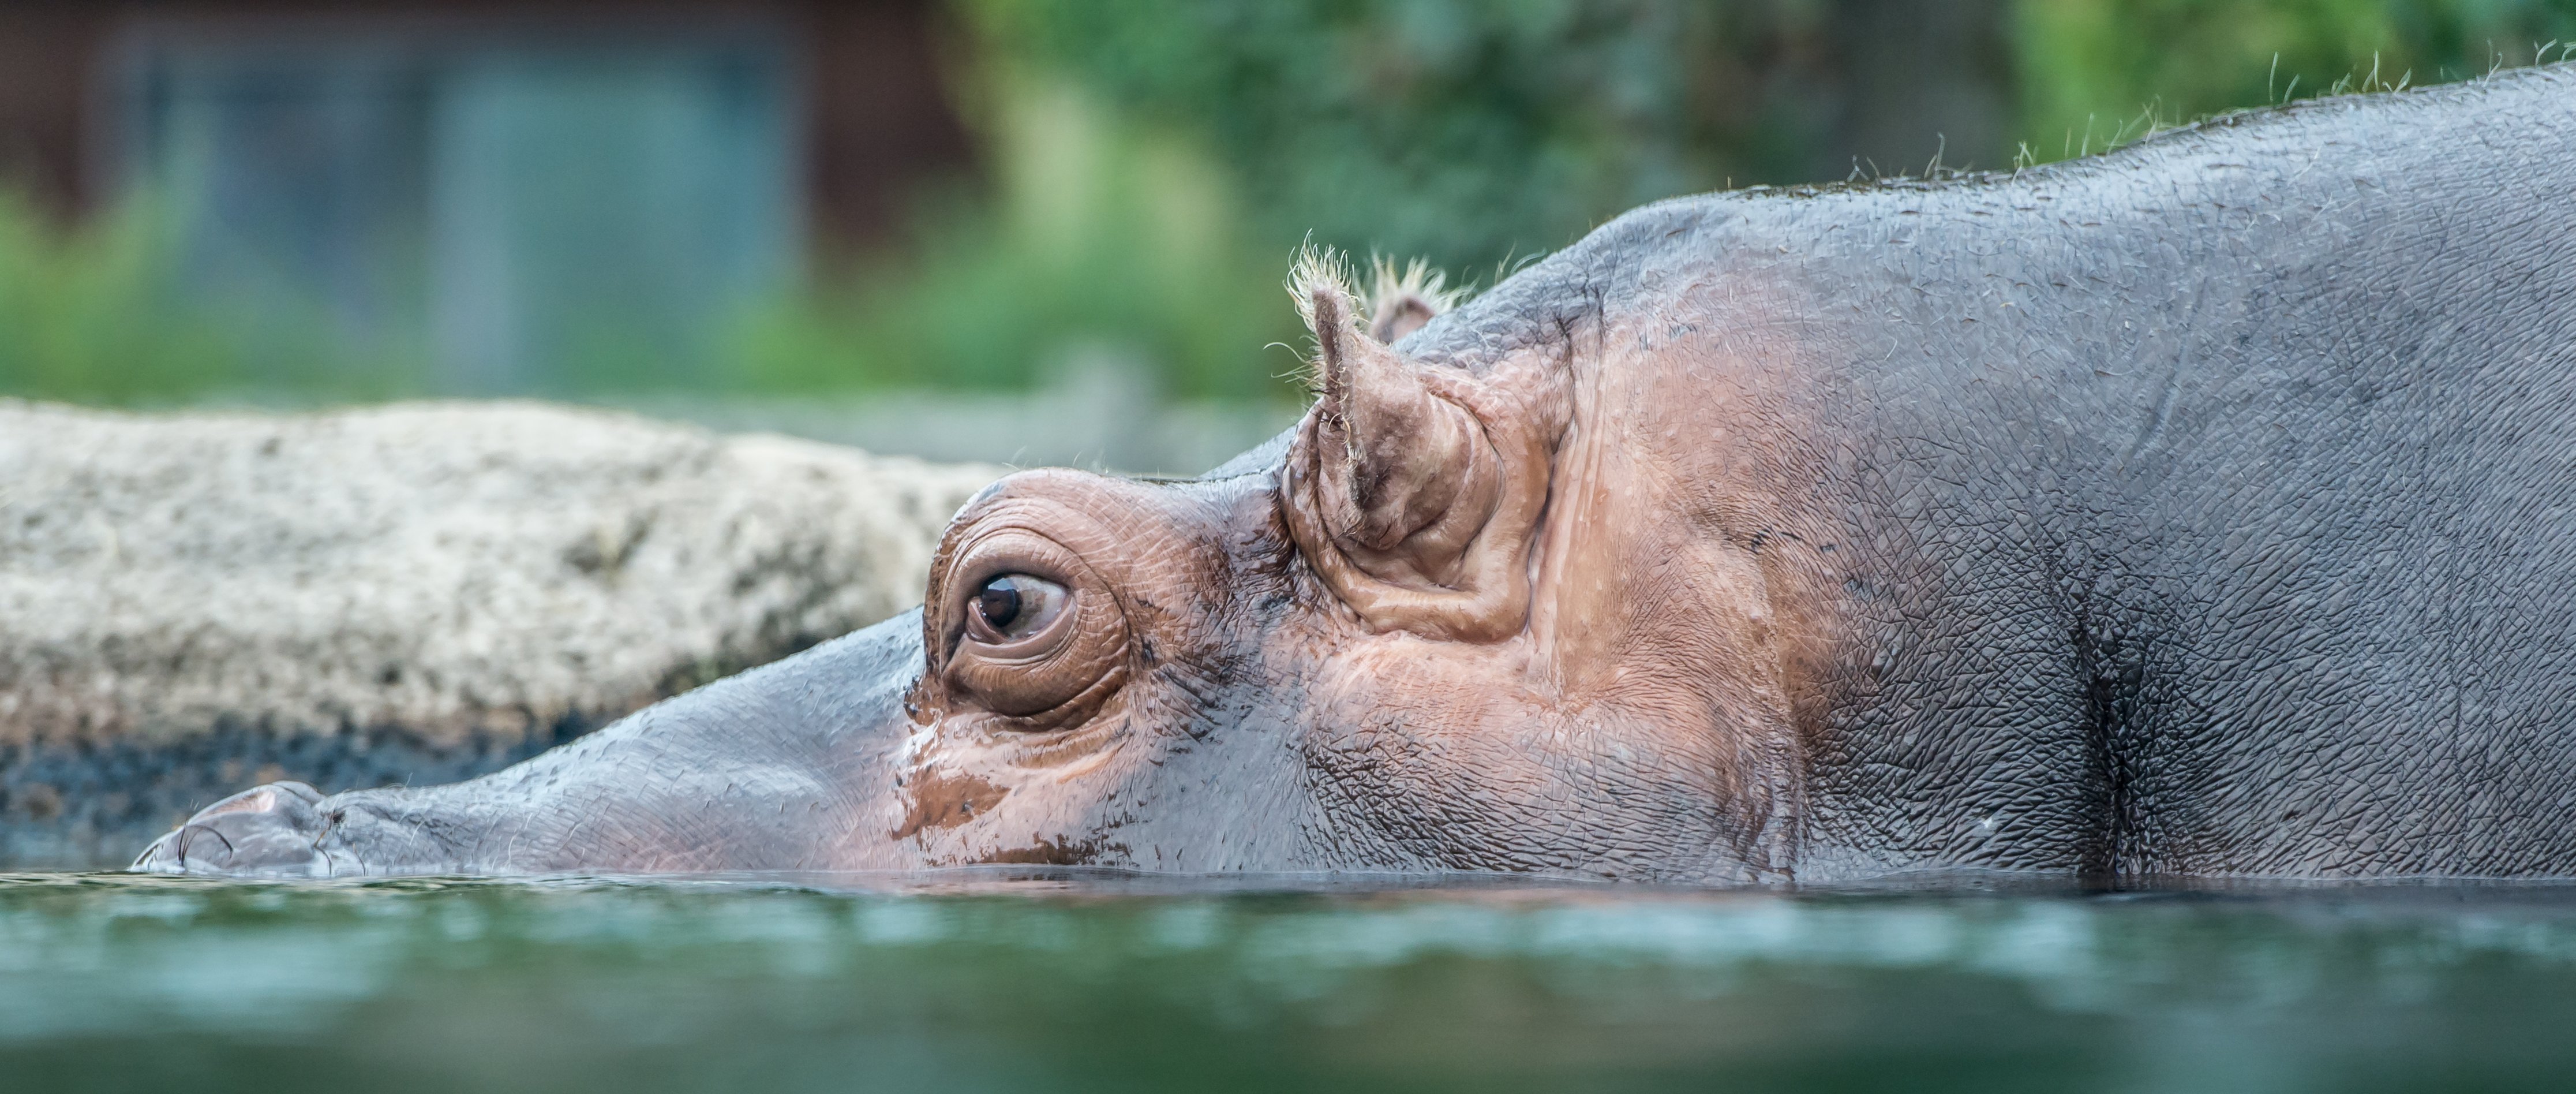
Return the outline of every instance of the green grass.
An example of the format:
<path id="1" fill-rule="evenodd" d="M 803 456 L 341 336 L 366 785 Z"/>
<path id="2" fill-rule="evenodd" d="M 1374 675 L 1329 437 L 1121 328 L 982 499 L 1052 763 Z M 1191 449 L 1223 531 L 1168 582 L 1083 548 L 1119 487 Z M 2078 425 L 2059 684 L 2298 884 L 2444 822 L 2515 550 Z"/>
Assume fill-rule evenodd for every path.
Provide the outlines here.
<path id="1" fill-rule="evenodd" d="M 318 317 L 268 313 L 258 316 L 226 313 L 193 303 L 174 277 L 172 235 L 154 203 L 139 198 L 77 225 L 63 225 L 14 190 L 0 189 L 0 395 L 111 405 L 154 405 L 222 398 L 302 402 L 369 400 L 407 392 L 417 370 L 390 356 L 352 353 Z"/>
<path id="2" fill-rule="evenodd" d="M 160 234 L 152 217 L 136 211 L 106 216 L 78 229 L 62 229 L 20 195 L 0 190 L 0 392 L 42 398 L 110 403 L 179 399 L 244 382 L 247 372 L 244 349 L 234 332 L 177 304 L 164 269 Z"/>

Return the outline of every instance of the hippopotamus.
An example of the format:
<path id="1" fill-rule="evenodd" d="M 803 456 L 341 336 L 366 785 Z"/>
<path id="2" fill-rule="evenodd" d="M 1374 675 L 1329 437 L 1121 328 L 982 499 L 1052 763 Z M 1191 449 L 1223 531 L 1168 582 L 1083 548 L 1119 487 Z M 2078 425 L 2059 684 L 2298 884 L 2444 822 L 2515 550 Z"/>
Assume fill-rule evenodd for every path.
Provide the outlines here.
<path id="1" fill-rule="evenodd" d="M 659 704 L 518 766 L 456 785 L 334 793 L 278 782 L 215 803 L 142 854 L 143 870 L 275 875 L 911 870 L 1009 862 L 1176 872 L 1493 872 L 1667 884 L 1819 883 L 1918 871 L 2015 871 L 2049 877 L 2576 876 L 2576 71 L 2550 66 L 2400 93 L 2329 98 L 2203 121 L 2096 157 L 2010 172 L 1692 196 L 1637 208 L 1454 308 L 1411 294 L 1373 307 L 1333 260 L 1303 260 L 1290 288 L 1313 333 L 1312 406 L 1288 433 L 1192 481 L 1142 480 L 1049 468 L 1002 478 L 954 516 L 918 610 Z"/>

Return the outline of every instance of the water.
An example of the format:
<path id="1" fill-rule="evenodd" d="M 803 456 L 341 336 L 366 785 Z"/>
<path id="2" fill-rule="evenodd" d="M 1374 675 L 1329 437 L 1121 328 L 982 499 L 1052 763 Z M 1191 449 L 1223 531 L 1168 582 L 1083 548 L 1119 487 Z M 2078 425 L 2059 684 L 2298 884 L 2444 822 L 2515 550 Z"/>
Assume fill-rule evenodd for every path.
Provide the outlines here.
<path id="1" fill-rule="evenodd" d="M 2564 1090 L 2576 1085 L 2576 888 L 2404 886 L 2096 894 L 2041 888 L 1805 893 L 1207 883 L 1024 872 L 930 879 L 311 883 L 232 883 L 104 875 L 0 875 L 0 1090 L 101 1090 L 1127 1091 L 1132 1090 Z"/>

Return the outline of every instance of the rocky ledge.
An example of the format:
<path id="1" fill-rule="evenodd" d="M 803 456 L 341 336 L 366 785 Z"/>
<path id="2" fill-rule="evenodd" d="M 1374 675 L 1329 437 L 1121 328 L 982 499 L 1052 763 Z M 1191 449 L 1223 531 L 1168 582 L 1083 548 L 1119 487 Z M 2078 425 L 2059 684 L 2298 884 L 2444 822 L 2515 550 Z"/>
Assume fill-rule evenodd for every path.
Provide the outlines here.
<path id="1" fill-rule="evenodd" d="M 111 413 L 0 400 L 0 866 L 116 865 L 198 806 L 258 781 L 295 777 L 325 789 L 456 780 L 513 762 L 661 698 L 900 612 L 918 601 L 931 553 L 949 516 L 999 469 L 933 464 L 771 436 L 727 436 L 620 415 L 533 404 L 421 404 L 308 415 Z"/>

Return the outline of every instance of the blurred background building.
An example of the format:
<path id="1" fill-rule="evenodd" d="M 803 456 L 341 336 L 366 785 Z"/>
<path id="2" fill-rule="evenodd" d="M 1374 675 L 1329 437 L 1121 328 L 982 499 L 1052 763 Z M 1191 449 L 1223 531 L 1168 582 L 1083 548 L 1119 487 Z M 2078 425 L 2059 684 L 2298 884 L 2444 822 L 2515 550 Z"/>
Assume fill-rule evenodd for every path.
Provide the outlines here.
<path id="1" fill-rule="evenodd" d="M 0 12 L 0 168 L 50 214 L 86 213 L 126 200 L 154 201 L 169 223 L 172 272 L 195 304 L 263 319 L 273 330 L 318 323 L 352 357 L 413 357 L 424 390 L 493 393 L 710 382 L 725 319 L 794 287 L 809 248 L 845 254 L 886 242 L 913 187 L 964 162 L 968 143 L 940 82 L 925 4 L 731 3 L 606 5 L 474 2 L 366 4 L 251 2 L 18 5 Z"/>
<path id="2" fill-rule="evenodd" d="M 934 455 L 1187 471 L 1265 434 L 1294 413 L 1295 323 L 1276 285 L 1299 240 L 1430 259 L 1479 284 L 1642 201 L 1724 187 L 2005 168 L 2096 151 L 2193 117 L 2326 92 L 2448 80 L 2559 55 L 2576 35 L 2576 0 L 1421 0 L 1002 0 L 686 3 L 0 0 L 0 393 L 97 402 L 298 404 L 424 395 L 545 395 Z"/>

